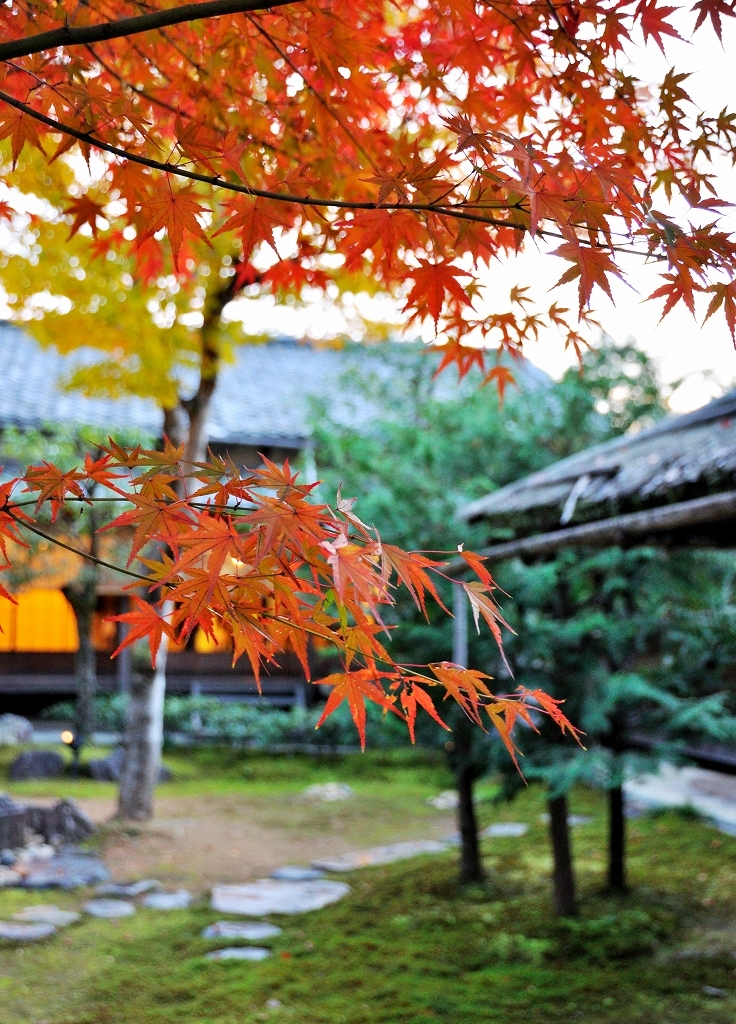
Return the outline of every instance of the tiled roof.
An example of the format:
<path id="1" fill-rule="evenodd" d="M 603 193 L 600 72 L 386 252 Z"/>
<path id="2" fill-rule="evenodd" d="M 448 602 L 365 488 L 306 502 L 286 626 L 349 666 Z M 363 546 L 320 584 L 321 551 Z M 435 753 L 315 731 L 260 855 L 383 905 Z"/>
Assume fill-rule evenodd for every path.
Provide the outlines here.
<path id="1" fill-rule="evenodd" d="M 461 509 L 459 515 L 466 520 L 486 519 L 495 526 L 512 526 L 519 537 L 568 524 L 578 524 L 617 514 L 703 496 L 736 488 L 736 390 L 726 395 L 689 414 L 669 417 L 650 429 L 621 437 L 583 451 L 475 501 Z"/>
<path id="2" fill-rule="evenodd" d="M 233 362 L 225 363 L 220 372 L 209 414 L 209 438 L 211 442 L 301 448 L 309 437 L 310 403 L 314 398 L 326 402 L 334 419 L 361 427 L 379 414 L 380 399 L 369 400 L 358 387 L 351 388 L 350 380 L 370 371 L 380 378 L 398 371 L 388 362 L 370 356 L 381 349 L 367 350 L 356 344 L 340 347 L 330 347 L 276 338 L 264 344 L 244 344 L 235 350 Z M 163 414 L 154 401 L 137 398 L 92 398 L 64 389 L 64 382 L 80 364 L 98 363 L 101 353 L 89 347 L 64 356 L 53 348 L 43 348 L 17 326 L 0 321 L 0 425 L 12 423 L 22 427 L 71 422 L 110 430 L 132 428 L 158 438 L 162 431 Z M 450 370 L 440 378 L 436 396 L 448 399 L 476 385 L 465 382 L 460 388 Z M 524 360 L 514 371 L 529 386 L 542 386 L 550 379 Z M 408 352 L 408 345 L 388 345 L 395 353 Z"/>
<path id="3" fill-rule="evenodd" d="M 309 399 L 326 398 L 339 392 L 338 382 L 346 366 L 346 350 L 300 344 L 286 338 L 265 344 L 245 345 L 236 350 L 234 361 L 222 367 L 211 407 L 209 423 L 210 441 L 220 442 L 301 447 L 309 435 Z M 95 349 L 81 349 L 69 355 L 61 355 L 55 348 L 42 348 L 31 337 L 13 324 L 0 323 L 0 424 L 14 424 L 24 427 L 56 423 L 76 423 L 109 429 L 134 428 L 155 437 L 161 435 L 163 416 L 155 401 L 138 398 L 95 398 L 64 389 L 64 382 L 79 365 L 98 362 L 100 355 Z M 355 416 L 355 395 L 350 414 Z"/>

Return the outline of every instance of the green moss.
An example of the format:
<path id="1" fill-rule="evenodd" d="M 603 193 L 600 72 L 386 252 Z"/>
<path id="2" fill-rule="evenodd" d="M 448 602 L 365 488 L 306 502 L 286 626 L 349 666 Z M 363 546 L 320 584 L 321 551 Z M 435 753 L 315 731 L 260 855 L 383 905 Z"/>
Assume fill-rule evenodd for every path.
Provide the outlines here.
<path id="1" fill-rule="evenodd" d="M 631 893 L 622 899 L 603 894 L 605 835 L 604 805 L 597 794 L 582 790 L 573 795 L 574 812 L 592 814 L 594 821 L 573 831 L 581 895 L 581 914 L 575 922 L 560 925 L 551 915 L 543 793 L 531 786 L 515 804 L 498 809 L 483 803 L 481 818 L 524 820 L 531 826 L 524 838 L 484 840 L 488 883 L 468 890 L 458 889 L 455 851 L 350 875 L 351 895 L 323 911 L 297 917 L 272 917 L 285 931 L 273 943 L 274 957 L 261 963 L 207 961 L 203 954 L 218 944 L 201 939 L 200 930 L 216 918 L 203 902 L 188 910 L 163 914 L 141 909 L 135 917 L 117 923 L 87 920 L 45 943 L 22 950 L 0 948 L 0 998 L 3 1024 L 254 1024 L 262 1020 L 320 1024 L 416 1024 L 437 1020 L 460 1024 L 554 1024 L 579 1020 L 605 1024 L 730 1024 L 736 1016 L 736 980 L 731 952 L 736 946 L 736 838 L 720 835 L 703 823 L 670 813 L 630 823 Z M 362 773 L 350 774 L 350 759 L 339 764 L 339 777 L 376 795 L 393 785 L 398 797 L 420 794 L 442 782 L 441 768 L 411 762 L 398 764 L 370 757 L 360 762 Z M 307 759 L 247 759 L 259 786 L 274 793 L 331 775 L 328 769 Z M 197 774 L 219 767 L 220 777 L 201 782 L 202 788 L 243 784 L 241 768 L 222 754 L 200 752 L 186 759 L 190 777 L 171 786 L 195 785 Z M 49 902 L 49 894 L 0 893 L 0 917 L 30 902 Z M 735 992 L 717 1001 L 702 994 L 706 984 Z M 78 906 L 82 894 L 53 894 L 58 905 Z M 708 929 L 718 926 L 718 943 L 710 942 Z"/>

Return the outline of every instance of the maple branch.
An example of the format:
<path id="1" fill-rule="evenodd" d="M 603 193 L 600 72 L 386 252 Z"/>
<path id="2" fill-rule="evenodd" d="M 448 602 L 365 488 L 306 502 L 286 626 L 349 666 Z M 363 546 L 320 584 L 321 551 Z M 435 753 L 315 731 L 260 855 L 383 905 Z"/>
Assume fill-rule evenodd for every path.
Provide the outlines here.
<path id="1" fill-rule="evenodd" d="M 150 583 L 151 578 L 106 561 L 88 552 L 83 551 L 63 541 L 52 534 L 47 533 L 24 519 L 20 519 L 14 515 L 11 507 L 5 507 L 4 511 L 14 520 L 19 527 L 24 528 L 43 539 L 101 567 L 107 568 L 145 582 Z"/>
<path id="2" fill-rule="evenodd" d="M 202 3 L 191 3 L 134 17 L 77 28 L 65 27 L 0 44 L 0 61 L 26 56 L 61 47 L 87 44 L 125 37 L 182 23 L 253 11 L 264 11 L 294 3 L 302 2 L 302 0 L 208 0 Z"/>

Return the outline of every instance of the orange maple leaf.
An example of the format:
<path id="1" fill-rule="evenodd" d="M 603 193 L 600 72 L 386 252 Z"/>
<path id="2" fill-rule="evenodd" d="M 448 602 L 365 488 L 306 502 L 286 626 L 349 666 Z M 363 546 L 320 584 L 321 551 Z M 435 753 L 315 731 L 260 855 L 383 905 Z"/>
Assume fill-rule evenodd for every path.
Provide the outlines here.
<path id="1" fill-rule="evenodd" d="M 420 316 L 428 314 L 432 317 L 436 328 L 444 305 L 446 293 L 460 306 L 471 306 L 470 300 L 456 278 L 469 276 L 466 272 L 445 262 L 432 263 L 420 258 L 420 267 L 411 272 L 414 284 L 408 296 L 404 310 L 415 309 Z"/>
<path id="2" fill-rule="evenodd" d="M 158 613 L 152 605 L 133 595 L 132 599 L 136 605 L 136 610 L 110 617 L 108 621 L 122 622 L 127 623 L 129 627 L 127 634 L 111 657 L 115 657 L 126 647 L 130 646 L 140 639 L 147 639 L 151 654 L 152 665 L 155 669 L 157 656 L 163 634 L 173 640 L 174 636 L 173 629 L 166 619 Z"/>
<path id="3" fill-rule="evenodd" d="M 329 715 L 331 715 L 346 699 L 360 738 L 361 749 L 365 749 L 366 737 L 365 729 L 366 723 L 365 701 L 368 699 L 403 719 L 404 717 L 395 706 L 395 697 L 387 695 L 379 683 L 375 671 L 368 669 L 359 669 L 342 673 L 336 673 L 319 680 L 319 685 L 330 686 L 332 689 L 316 727 L 320 727 Z"/>
<path id="4" fill-rule="evenodd" d="M 172 250 L 174 265 L 178 271 L 178 258 L 185 231 L 195 235 L 212 248 L 212 244 L 197 220 L 197 215 L 205 213 L 206 209 L 199 202 L 191 186 L 176 188 L 171 184 L 170 175 L 167 174 L 154 181 L 154 194 L 147 197 L 145 204 L 148 226 L 141 236 L 141 241 L 146 240 L 163 228 L 167 231 Z"/>

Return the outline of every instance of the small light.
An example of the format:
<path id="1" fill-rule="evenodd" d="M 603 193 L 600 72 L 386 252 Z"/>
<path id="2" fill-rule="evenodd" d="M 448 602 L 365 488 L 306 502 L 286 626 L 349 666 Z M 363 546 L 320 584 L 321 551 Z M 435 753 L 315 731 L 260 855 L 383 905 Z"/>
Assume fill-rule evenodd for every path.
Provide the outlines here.
<path id="1" fill-rule="evenodd" d="M 64 730 L 61 734 L 61 739 L 64 744 L 71 745 L 75 740 L 74 733 L 69 730 Z"/>

